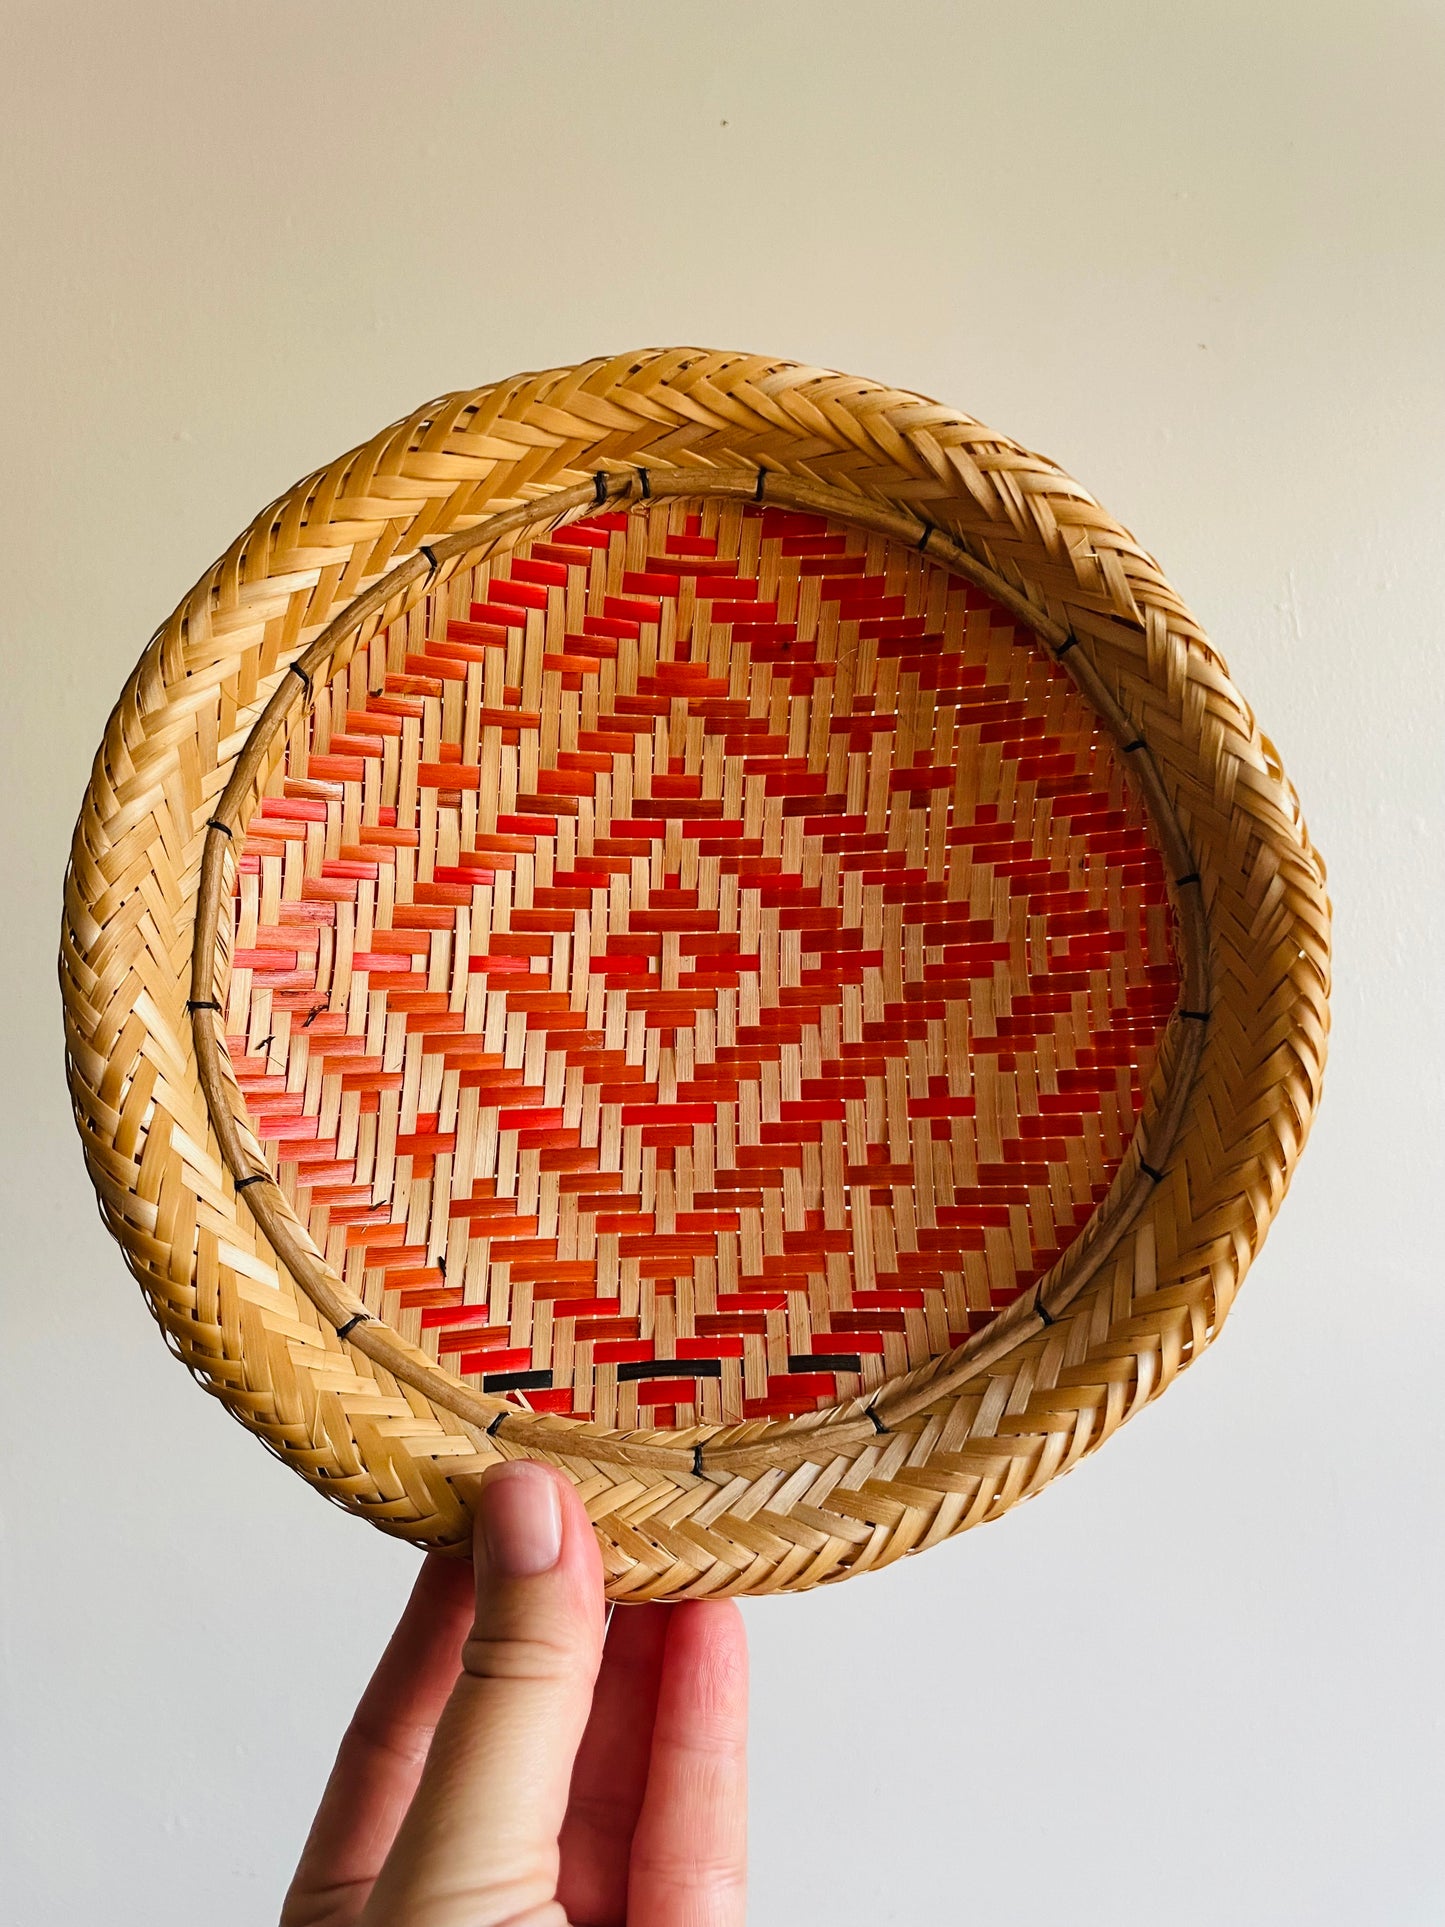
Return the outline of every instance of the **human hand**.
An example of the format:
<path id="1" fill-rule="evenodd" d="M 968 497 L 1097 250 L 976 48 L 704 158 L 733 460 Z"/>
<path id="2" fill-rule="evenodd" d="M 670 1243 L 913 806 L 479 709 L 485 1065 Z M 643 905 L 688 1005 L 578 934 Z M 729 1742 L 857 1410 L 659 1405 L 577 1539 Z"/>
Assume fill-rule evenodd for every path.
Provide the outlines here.
<path id="1" fill-rule="evenodd" d="M 405 1611 L 345 1735 L 281 1916 L 281 1927 L 658 1927 L 738 1927 L 745 1917 L 746 1648 L 741 1615 L 727 1600 L 622 1607 L 605 1630 L 601 1561 L 590 1522 L 570 1480 L 537 1462 L 516 1461 L 492 1468 L 479 1486 L 473 1564 L 428 1556 Z"/>

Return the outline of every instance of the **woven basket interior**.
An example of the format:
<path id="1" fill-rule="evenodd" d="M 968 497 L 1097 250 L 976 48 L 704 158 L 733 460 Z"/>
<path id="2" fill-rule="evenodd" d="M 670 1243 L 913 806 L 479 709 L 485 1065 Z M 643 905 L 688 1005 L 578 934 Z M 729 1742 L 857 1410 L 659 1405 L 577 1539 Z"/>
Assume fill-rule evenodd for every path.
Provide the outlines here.
<path id="1" fill-rule="evenodd" d="M 1090 1218 L 1127 1149 L 1179 986 L 1170 908 L 1155 840 L 1108 738 L 1064 671 L 984 592 L 882 536 L 806 514 L 712 498 L 596 515 L 452 576 L 317 687 L 240 845 L 226 1032 L 235 1076 L 268 1163 L 319 1248 L 369 1310 L 469 1385 L 533 1409 L 631 1430 L 780 1417 L 834 1406 L 964 1342 L 1046 1273 Z"/>

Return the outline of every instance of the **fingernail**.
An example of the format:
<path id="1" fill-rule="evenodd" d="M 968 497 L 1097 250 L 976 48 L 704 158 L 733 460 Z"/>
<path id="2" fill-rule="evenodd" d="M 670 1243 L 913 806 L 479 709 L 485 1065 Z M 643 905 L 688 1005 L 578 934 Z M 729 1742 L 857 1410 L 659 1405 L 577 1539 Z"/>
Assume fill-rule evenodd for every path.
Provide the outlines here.
<path id="1" fill-rule="evenodd" d="M 518 1577 L 535 1575 L 551 1569 L 560 1556 L 562 1529 L 560 1498 L 555 1479 L 541 1466 L 527 1461 L 513 1461 L 491 1469 L 483 1480 L 478 1492 L 478 1511 L 487 1563 L 499 1575 Z"/>

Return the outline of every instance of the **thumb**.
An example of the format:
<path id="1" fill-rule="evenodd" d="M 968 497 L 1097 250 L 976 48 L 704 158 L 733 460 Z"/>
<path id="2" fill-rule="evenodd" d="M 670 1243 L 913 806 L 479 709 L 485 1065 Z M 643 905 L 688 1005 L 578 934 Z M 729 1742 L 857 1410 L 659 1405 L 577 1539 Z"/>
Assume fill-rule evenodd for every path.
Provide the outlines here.
<path id="1" fill-rule="evenodd" d="M 590 1522 L 570 1480 L 543 1464 L 515 1460 L 490 1469 L 478 1487 L 475 1522 L 476 1620 L 462 1652 L 463 1669 L 437 1727 L 415 1797 L 374 1889 L 363 1920 L 401 1927 L 487 1927 L 490 1922 L 549 1919 L 558 1875 L 558 1836 L 564 1816 L 573 1761 L 585 1727 L 601 1652 L 603 1605 L 601 1564 Z"/>

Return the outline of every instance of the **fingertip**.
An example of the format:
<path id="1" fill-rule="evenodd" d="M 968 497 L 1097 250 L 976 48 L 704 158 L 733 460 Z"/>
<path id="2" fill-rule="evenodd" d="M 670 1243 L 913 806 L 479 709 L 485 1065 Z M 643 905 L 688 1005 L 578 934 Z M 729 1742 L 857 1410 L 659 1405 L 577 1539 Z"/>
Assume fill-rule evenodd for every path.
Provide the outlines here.
<path id="1" fill-rule="evenodd" d="M 668 1632 L 666 1656 L 666 1713 L 696 1727 L 713 1730 L 719 1737 L 739 1738 L 745 1725 L 748 1690 L 748 1658 L 745 1623 L 735 1600 L 702 1600 L 681 1602 L 674 1609 Z"/>
<path id="2" fill-rule="evenodd" d="M 666 1640 L 668 1626 L 675 1607 L 671 1601 L 646 1601 L 635 1603 L 622 1602 L 609 1621 L 607 1643 L 609 1655 L 614 1654 L 630 1656 L 646 1652 L 654 1653 L 659 1659 Z"/>
<path id="3" fill-rule="evenodd" d="M 418 1636 L 430 1641 L 448 1642 L 454 1637 L 459 1647 L 474 1609 L 475 1589 L 472 1562 L 468 1557 L 430 1551 L 423 1559 L 410 1592 L 398 1629 L 408 1638 Z"/>
<path id="4" fill-rule="evenodd" d="M 595 1575 L 599 1589 L 602 1582 L 601 1556 L 595 1532 L 583 1501 L 573 1480 L 560 1469 L 549 1465 L 543 1468 L 560 1488 L 563 1525 L 563 1556 Z"/>
<path id="5" fill-rule="evenodd" d="M 696 1620 L 700 1636 L 733 1642 L 740 1645 L 746 1652 L 746 1633 L 744 1616 L 738 1600 L 731 1598 L 715 1598 L 680 1601 L 677 1610 L 684 1618 Z"/>
<path id="6" fill-rule="evenodd" d="M 424 1556 L 412 1588 L 412 1598 L 432 1602 L 443 1607 L 470 1597 L 473 1584 L 471 1559 L 459 1549 L 445 1551 L 429 1550 Z"/>
<path id="7" fill-rule="evenodd" d="M 478 1596 L 489 1580 L 534 1577 L 553 1571 L 562 1572 L 578 1589 L 595 1594 L 600 1606 L 603 1588 L 601 1557 L 587 1512 L 573 1481 L 561 1469 L 540 1460 L 514 1459 L 490 1465 L 477 1482 L 473 1498 L 473 1563 Z"/>
<path id="8" fill-rule="evenodd" d="M 746 1664 L 747 1648 L 745 1621 L 737 1601 L 730 1598 L 681 1601 L 674 1607 L 675 1635 L 702 1648 L 725 1650 L 732 1660 Z"/>

